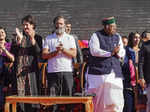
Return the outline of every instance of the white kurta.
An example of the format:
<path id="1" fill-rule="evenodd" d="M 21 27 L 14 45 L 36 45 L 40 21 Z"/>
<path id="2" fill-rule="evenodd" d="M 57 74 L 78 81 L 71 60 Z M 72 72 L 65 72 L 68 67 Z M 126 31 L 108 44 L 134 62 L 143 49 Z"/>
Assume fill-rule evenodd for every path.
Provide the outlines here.
<path id="1" fill-rule="evenodd" d="M 88 75 L 88 70 L 86 74 L 87 85 L 86 83 L 86 88 L 89 93 L 96 93 L 96 98 L 95 96 L 93 100 L 94 104 L 94 112 L 122 112 L 124 103 L 123 92 L 123 86 L 122 79 L 120 78 L 116 78 L 115 75 L 114 71 L 112 70 L 110 74 L 99 75 L 89 74 Z M 94 33 L 91 38 L 89 43 L 90 51 L 93 56 L 100 57 L 109 57 L 111 56 L 111 52 L 106 51 L 102 49 L 100 49 L 100 44 L 97 36 L 96 33 Z M 124 57 L 125 53 L 125 49 L 124 51 L 122 40 L 120 35 L 119 37 L 120 39 L 119 43 L 120 47 L 120 50 L 118 54 L 120 57 Z"/>

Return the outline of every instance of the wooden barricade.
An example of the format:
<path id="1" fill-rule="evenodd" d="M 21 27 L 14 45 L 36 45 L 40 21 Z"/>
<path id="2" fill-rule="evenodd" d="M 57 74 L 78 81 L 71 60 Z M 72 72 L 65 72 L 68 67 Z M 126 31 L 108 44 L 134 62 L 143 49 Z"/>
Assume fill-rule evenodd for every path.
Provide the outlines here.
<path id="1" fill-rule="evenodd" d="M 16 108 L 16 104 L 19 103 L 25 103 L 36 104 L 47 105 L 62 104 L 66 104 L 81 103 L 85 104 L 85 112 L 93 112 L 93 103 L 92 99 L 94 98 L 90 97 L 66 97 L 68 96 L 64 97 L 59 97 L 61 96 L 56 97 L 40 96 L 36 97 L 38 96 L 8 96 L 6 97 L 5 108 L 5 112 L 10 112 L 9 108 L 11 103 L 12 105 L 12 112 L 17 112 Z"/>

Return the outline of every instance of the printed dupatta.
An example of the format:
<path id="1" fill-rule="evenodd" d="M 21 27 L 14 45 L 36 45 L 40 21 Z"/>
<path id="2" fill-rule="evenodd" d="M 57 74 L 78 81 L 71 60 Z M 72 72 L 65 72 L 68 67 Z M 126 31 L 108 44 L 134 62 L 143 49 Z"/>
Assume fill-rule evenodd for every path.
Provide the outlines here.
<path id="1" fill-rule="evenodd" d="M 30 73 L 31 63 L 32 61 L 30 60 L 33 60 L 33 57 L 28 54 L 30 54 L 28 49 L 31 45 L 31 43 L 29 39 L 29 37 L 25 36 L 24 36 L 20 46 L 18 47 L 20 48 L 18 52 L 19 55 L 18 56 L 17 73 L 16 71 L 17 79 L 18 95 L 22 96 L 26 95 L 30 95 L 31 94 L 30 83 L 31 83 L 30 80 Z"/>

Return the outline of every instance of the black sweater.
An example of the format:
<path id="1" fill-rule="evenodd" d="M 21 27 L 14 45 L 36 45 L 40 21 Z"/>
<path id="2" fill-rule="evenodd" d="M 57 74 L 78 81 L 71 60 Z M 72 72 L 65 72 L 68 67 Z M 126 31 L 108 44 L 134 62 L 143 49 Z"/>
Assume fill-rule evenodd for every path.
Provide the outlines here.
<path id="1" fill-rule="evenodd" d="M 147 84 L 150 84 L 150 40 L 146 42 L 143 42 L 142 46 L 139 53 L 139 66 L 138 64 L 139 70 L 139 76 L 140 80 L 142 78 L 144 78 Z"/>

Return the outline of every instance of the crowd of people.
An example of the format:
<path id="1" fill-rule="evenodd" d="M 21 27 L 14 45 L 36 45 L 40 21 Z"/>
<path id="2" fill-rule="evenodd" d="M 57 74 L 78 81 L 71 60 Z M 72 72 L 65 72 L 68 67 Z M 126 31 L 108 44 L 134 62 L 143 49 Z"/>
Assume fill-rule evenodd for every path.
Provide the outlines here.
<path id="1" fill-rule="evenodd" d="M 53 22 L 55 29 L 44 39 L 43 37 L 36 33 L 36 28 L 35 17 L 28 15 L 21 19 L 22 29 L 16 28 L 15 33 L 11 44 L 5 41 L 8 39 L 6 29 L 0 26 L 0 98 L 0 111 L 4 111 L 5 96 L 10 95 L 26 96 L 27 95 L 37 96 L 43 95 L 42 86 L 41 70 L 38 65 L 40 61 L 47 63 L 46 72 L 45 72 L 47 84 L 46 95 L 51 96 L 72 96 L 77 95 L 76 92 L 84 92 L 84 95 L 93 95 L 94 112 L 136 112 L 136 106 L 139 100 L 138 97 L 139 91 L 146 91 L 147 101 L 144 102 L 147 103 L 146 112 L 150 112 L 150 77 L 149 75 L 150 71 L 149 67 L 150 63 L 149 59 L 150 57 L 150 32 L 144 31 L 140 36 L 140 32 L 132 32 L 127 36 L 121 36 L 117 31 L 116 19 L 113 17 L 104 18 L 102 21 L 103 28 L 93 33 L 89 41 L 89 45 L 86 40 L 84 45 L 78 38 L 77 36 L 71 33 L 71 23 L 62 16 L 58 16 L 54 18 Z M 41 105 L 35 105 L 19 103 L 16 108 L 20 112 L 39 112 Z M 75 105 L 65 105 L 65 110 L 61 110 L 62 105 L 53 105 L 48 108 L 49 111 L 54 112 L 74 112 L 73 107 Z M 80 77 L 80 84 L 76 83 L 76 76 Z M 82 77 L 81 71 L 84 71 L 84 82 Z M 80 91 L 79 88 L 83 88 Z M 82 47 L 86 46 L 86 48 Z"/>

